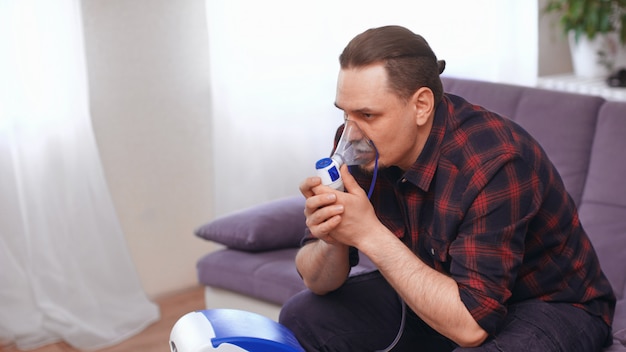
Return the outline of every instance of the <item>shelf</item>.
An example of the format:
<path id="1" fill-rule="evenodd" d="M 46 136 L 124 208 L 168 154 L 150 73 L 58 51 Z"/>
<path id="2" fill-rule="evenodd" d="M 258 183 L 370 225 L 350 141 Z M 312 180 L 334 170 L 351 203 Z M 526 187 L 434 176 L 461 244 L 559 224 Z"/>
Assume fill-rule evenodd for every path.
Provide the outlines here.
<path id="1" fill-rule="evenodd" d="M 557 90 L 592 95 L 600 96 L 608 100 L 622 101 L 626 101 L 626 88 L 620 87 L 611 87 L 607 85 L 604 78 L 591 78 L 579 77 L 572 74 L 566 74 L 560 75 L 539 77 L 537 80 L 537 86 L 546 89 Z"/>

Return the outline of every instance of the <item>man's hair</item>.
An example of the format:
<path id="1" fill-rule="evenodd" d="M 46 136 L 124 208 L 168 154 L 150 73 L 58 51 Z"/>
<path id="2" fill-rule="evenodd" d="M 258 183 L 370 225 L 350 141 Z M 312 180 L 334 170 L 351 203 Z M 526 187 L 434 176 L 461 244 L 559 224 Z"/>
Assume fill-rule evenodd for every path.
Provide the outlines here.
<path id="1" fill-rule="evenodd" d="M 390 88 L 402 99 L 407 100 L 421 87 L 427 87 L 432 90 L 436 105 L 442 99 L 443 93 L 442 83 L 439 75 L 445 69 L 445 60 L 438 61 L 434 53 L 424 38 L 401 26 L 386 26 L 382 27 L 369 29 L 353 38 L 345 48 L 339 58 L 341 69 L 365 67 L 372 64 L 383 63 L 387 73 Z"/>

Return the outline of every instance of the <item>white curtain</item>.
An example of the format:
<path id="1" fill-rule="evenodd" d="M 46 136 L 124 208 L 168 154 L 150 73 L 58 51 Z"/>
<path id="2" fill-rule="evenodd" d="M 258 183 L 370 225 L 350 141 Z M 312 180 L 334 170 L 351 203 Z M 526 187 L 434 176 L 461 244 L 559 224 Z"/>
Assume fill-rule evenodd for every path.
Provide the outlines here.
<path id="1" fill-rule="evenodd" d="M 392 24 L 403 25 L 425 37 L 439 58 L 447 60 L 446 75 L 523 84 L 534 84 L 537 71 L 537 39 L 538 6 L 536 1 L 500 0 L 387 0 L 321 0 L 305 3 L 289 0 L 269 0 L 265 1 L 235 0 L 224 1 L 206 0 L 209 41 L 209 57 L 213 113 L 213 130 L 216 208 L 218 215 L 274 198 L 298 193 L 298 183 L 312 174 L 315 161 L 331 152 L 333 131 L 342 121 L 341 113 L 333 106 L 339 54 L 351 38 L 368 28 Z"/>
<path id="2" fill-rule="evenodd" d="M 19 349 L 30 349 L 62 339 L 78 349 L 94 349 L 114 344 L 135 334 L 160 317 L 158 307 L 148 300 L 140 284 L 111 201 L 101 167 L 89 114 L 87 83 L 79 0 L 0 0 L 0 342 L 15 343 Z"/>

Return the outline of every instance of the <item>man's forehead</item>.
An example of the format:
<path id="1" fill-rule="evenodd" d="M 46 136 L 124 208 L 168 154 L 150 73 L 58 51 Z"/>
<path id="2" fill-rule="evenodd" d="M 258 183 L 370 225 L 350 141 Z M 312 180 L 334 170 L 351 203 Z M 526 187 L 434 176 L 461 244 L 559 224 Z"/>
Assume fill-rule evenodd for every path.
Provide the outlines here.
<path id="1" fill-rule="evenodd" d="M 356 68 L 342 69 L 339 74 L 338 78 L 335 105 L 342 110 L 359 111 L 375 111 L 377 103 L 383 99 L 387 99 L 391 91 L 388 89 L 386 73 L 383 67 L 368 66 L 364 68 Z"/>

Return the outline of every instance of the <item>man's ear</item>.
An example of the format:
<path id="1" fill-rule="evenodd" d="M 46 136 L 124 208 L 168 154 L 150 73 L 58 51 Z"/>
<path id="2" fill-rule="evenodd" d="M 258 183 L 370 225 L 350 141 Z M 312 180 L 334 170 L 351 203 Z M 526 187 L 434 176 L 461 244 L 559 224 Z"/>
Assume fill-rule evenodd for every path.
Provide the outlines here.
<path id="1" fill-rule="evenodd" d="M 434 95 L 431 89 L 427 87 L 421 87 L 416 91 L 412 97 L 411 102 L 414 106 L 415 110 L 416 124 L 420 127 L 424 126 L 428 121 L 433 113 L 435 105 L 434 102 Z"/>

